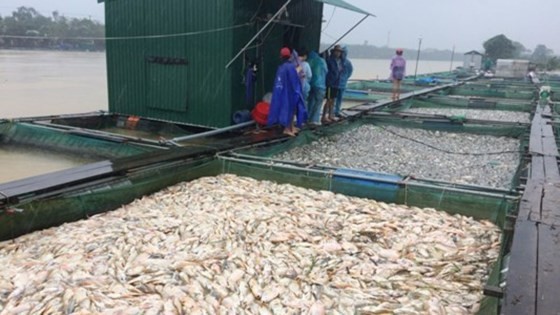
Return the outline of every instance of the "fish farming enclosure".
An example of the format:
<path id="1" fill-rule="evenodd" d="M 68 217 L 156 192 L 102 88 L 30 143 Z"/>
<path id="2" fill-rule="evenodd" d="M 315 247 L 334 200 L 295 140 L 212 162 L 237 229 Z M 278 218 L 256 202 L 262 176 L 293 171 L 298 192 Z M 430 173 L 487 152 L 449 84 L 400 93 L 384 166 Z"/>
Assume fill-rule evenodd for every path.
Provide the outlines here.
<path id="1" fill-rule="evenodd" d="M 54 185 L 48 174 L 1 185 L 0 242 L 0 313 L 59 313 L 282 314 L 534 314 L 555 310 L 554 288 L 560 280 L 557 234 L 560 175 L 558 169 L 558 113 L 555 102 L 544 98 L 536 87 L 526 83 L 479 79 L 457 83 L 457 74 L 439 74 L 441 82 L 423 86 L 409 81 L 411 92 L 395 103 L 374 96 L 387 87 L 377 82 L 356 83 L 354 95 L 374 95 L 367 103 L 345 110 L 346 119 L 330 125 L 304 129 L 296 138 L 286 138 L 274 129 L 218 129 L 119 115 L 98 115 L 2 123 L 3 143 L 38 143 L 36 130 L 46 130 L 41 141 L 56 143 L 64 152 L 84 152 L 73 141 L 76 136 L 92 141 L 91 146 L 103 148 L 98 158 L 61 173 L 67 176 L 89 167 L 88 175 Z M 30 189 L 17 192 L 21 184 Z"/>

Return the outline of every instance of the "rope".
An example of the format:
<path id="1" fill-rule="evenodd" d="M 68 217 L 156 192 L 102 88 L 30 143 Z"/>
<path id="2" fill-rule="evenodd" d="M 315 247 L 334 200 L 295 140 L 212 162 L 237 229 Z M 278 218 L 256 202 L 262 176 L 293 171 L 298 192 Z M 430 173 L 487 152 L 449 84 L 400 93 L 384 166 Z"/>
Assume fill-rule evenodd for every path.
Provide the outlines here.
<path id="1" fill-rule="evenodd" d="M 1 195 L 5 198 L 7 199 L 5 200 L 9 199 L 9 196 L 4 193 L 5 192 L 0 191 L 0 195 Z"/>
<path id="2" fill-rule="evenodd" d="M 435 150 L 449 154 L 459 155 L 474 156 L 494 155 L 509 154 L 518 153 L 522 153 L 525 151 L 518 150 L 514 150 L 494 152 L 475 152 L 471 153 L 463 152 L 456 152 L 443 149 L 409 137 L 399 134 L 379 125 L 375 125 L 378 127 L 387 132 L 396 136 L 410 141 L 415 143 L 420 144 Z"/>
<path id="3" fill-rule="evenodd" d="M 328 37 L 333 40 L 336 40 L 337 38 L 323 31 L 322 34 Z"/>
<path id="4" fill-rule="evenodd" d="M 8 35 L 0 35 L 0 38 L 6 38 L 29 39 L 38 39 L 42 40 L 47 39 L 77 40 L 104 40 L 108 41 L 115 40 L 125 40 L 148 39 L 170 38 L 177 37 L 182 37 L 199 35 L 204 34 L 215 33 L 245 27 L 250 25 L 253 23 L 246 23 L 242 24 L 236 25 L 230 27 L 226 27 L 207 30 L 191 32 L 170 34 L 153 35 L 139 36 L 117 37 L 53 37 L 47 36 L 43 37 L 37 36 L 30 36 Z"/>
<path id="5" fill-rule="evenodd" d="M 326 29 L 328 29 L 329 26 L 333 18 L 337 8 L 336 6 L 332 8 L 334 9 L 333 10 L 331 16 L 328 21 L 324 28 L 322 30 L 323 33 Z"/>

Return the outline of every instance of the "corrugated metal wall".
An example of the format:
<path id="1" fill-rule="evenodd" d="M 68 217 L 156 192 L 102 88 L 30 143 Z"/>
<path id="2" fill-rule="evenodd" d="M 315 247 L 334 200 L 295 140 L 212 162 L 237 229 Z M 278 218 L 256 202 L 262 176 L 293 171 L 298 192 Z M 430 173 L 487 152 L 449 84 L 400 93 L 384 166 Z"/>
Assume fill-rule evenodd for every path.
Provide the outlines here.
<path id="1" fill-rule="evenodd" d="M 232 114 L 239 109 L 250 109 L 245 100 L 245 88 L 243 81 L 245 58 L 255 58 L 258 54 L 263 60 L 257 91 L 258 98 L 269 91 L 278 62 L 278 50 L 284 43 L 285 26 L 275 25 L 264 42 L 251 49 L 226 70 L 225 65 L 250 39 L 265 22 L 234 29 L 204 34 L 163 38 L 151 38 L 107 41 L 107 58 L 110 111 L 114 112 L 217 127 L 230 125 Z M 145 36 L 203 31 L 244 24 L 264 12 L 275 11 L 283 4 L 284 0 L 249 0 L 114 0 L 106 2 L 106 32 L 108 37 Z M 309 0 L 294 0 L 289 10 L 293 23 L 307 25 L 302 31 L 301 40 L 306 47 L 316 49 L 319 45 L 322 14 L 322 4 Z M 186 59 L 187 65 L 179 64 Z"/>

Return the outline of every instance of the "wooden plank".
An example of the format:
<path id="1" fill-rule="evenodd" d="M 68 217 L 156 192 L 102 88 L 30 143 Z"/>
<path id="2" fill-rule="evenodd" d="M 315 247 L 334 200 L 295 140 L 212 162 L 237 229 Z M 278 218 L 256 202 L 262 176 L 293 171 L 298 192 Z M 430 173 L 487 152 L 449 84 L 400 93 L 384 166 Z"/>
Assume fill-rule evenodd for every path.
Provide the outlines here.
<path id="1" fill-rule="evenodd" d="M 535 314 L 536 312 L 537 266 L 538 230 L 537 223 L 529 221 L 519 221 L 515 227 L 515 232 L 511 249 L 509 268 L 507 275 L 507 285 L 505 291 L 505 297 L 502 309 L 503 314 L 514 315 L 520 315 Z"/>
<path id="2" fill-rule="evenodd" d="M 560 300 L 559 296 L 560 282 L 560 227 L 542 224 L 539 226 L 538 247 L 538 267 L 537 308 L 536 310 L 537 314 L 560 314 Z"/>
<path id="3" fill-rule="evenodd" d="M 457 83 L 451 83 L 445 85 L 433 87 L 411 92 L 401 94 L 400 100 L 398 101 L 403 101 L 414 97 L 424 95 L 444 89 L 456 86 L 459 84 Z M 394 101 L 387 99 L 377 100 L 376 103 L 368 103 L 355 106 L 348 109 L 344 111 L 346 114 L 346 111 L 358 111 L 363 112 L 370 111 L 387 106 L 394 103 Z M 471 79 L 470 77 L 465 80 Z"/>
<path id="4" fill-rule="evenodd" d="M 541 221 L 541 208 L 540 206 L 542 198 L 543 190 L 543 182 L 536 180 L 529 180 L 526 185 L 524 193 L 520 202 L 519 211 L 517 217 L 517 221 L 529 220 L 537 222 Z"/>
<path id="5" fill-rule="evenodd" d="M 560 183 L 547 183 L 544 187 L 542 203 L 541 210 L 541 223 L 553 226 L 558 226 L 560 231 Z"/>
<path id="6" fill-rule="evenodd" d="M 362 111 L 345 110 L 344 113 L 344 115 L 348 117 L 352 117 L 357 116 L 363 113 Z"/>
<path id="7" fill-rule="evenodd" d="M 365 111 L 368 111 L 376 107 L 375 106 L 373 103 L 367 103 L 369 104 L 364 104 L 346 109 L 343 110 L 344 114 L 345 114 L 348 112 L 357 112 L 361 113 Z"/>
<path id="8" fill-rule="evenodd" d="M 558 161 L 556 157 L 552 156 L 544 156 L 543 159 L 544 166 L 545 172 L 545 177 L 548 182 L 556 182 L 560 181 L 560 171 L 558 165 Z"/>
<path id="9" fill-rule="evenodd" d="M 530 178 L 535 180 L 539 180 L 543 181 L 545 179 L 544 162 L 544 157 L 540 156 L 533 156 L 531 160 L 531 171 Z"/>
<path id="10" fill-rule="evenodd" d="M 554 137 L 554 132 L 551 125 L 550 124 L 550 120 L 548 119 L 544 119 L 542 120 L 543 124 L 541 127 L 542 133 L 544 137 Z"/>
<path id="11" fill-rule="evenodd" d="M 542 143 L 543 155 L 557 157 L 559 156 L 557 144 L 556 146 L 556 138 L 553 136 L 543 136 L 542 139 Z"/>
<path id="12" fill-rule="evenodd" d="M 17 196 L 22 195 L 26 195 L 46 190 L 54 187 L 58 187 L 85 180 L 91 178 L 95 178 L 113 173 L 113 169 L 111 161 L 103 161 L 65 170 L 59 171 L 15 181 L 0 185 L 0 202 L 17 202 Z"/>
<path id="13" fill-rule="evenodd" d="M 542 155 L 544 154 L 543 150 L 542 137 L 542 130 L 541 126 L 539 122 L 535 122 L 536 119 L 534 119 L 531 128 L 529 147 L 529 153 L 530 153 L 534 155 Z"/>

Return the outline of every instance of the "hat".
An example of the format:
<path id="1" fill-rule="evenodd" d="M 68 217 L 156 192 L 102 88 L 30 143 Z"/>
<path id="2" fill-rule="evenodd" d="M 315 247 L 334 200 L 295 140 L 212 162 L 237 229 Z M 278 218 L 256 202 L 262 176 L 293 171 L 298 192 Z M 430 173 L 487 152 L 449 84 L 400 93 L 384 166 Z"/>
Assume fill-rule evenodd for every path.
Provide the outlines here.
<path id="1" fill-rule="evenodd" d="M 397 47 L 396 52 L 403 52 L 403 49 L 402 48 L 398 48 Z"/>
<path id="2" fill-rule="evenodd" d="M 343 50 L 340 45 L 335 45 L 333 49 L 331 50 L 334 51 L 338 51 L 343 52 Z"/>
<path id="3" fill-rule="evenodd" d="M 281 49 L 280 52 L 281 57 L 289 57 L 291 56 L 291 52 L 289 48 L 285 47 Z"/>

